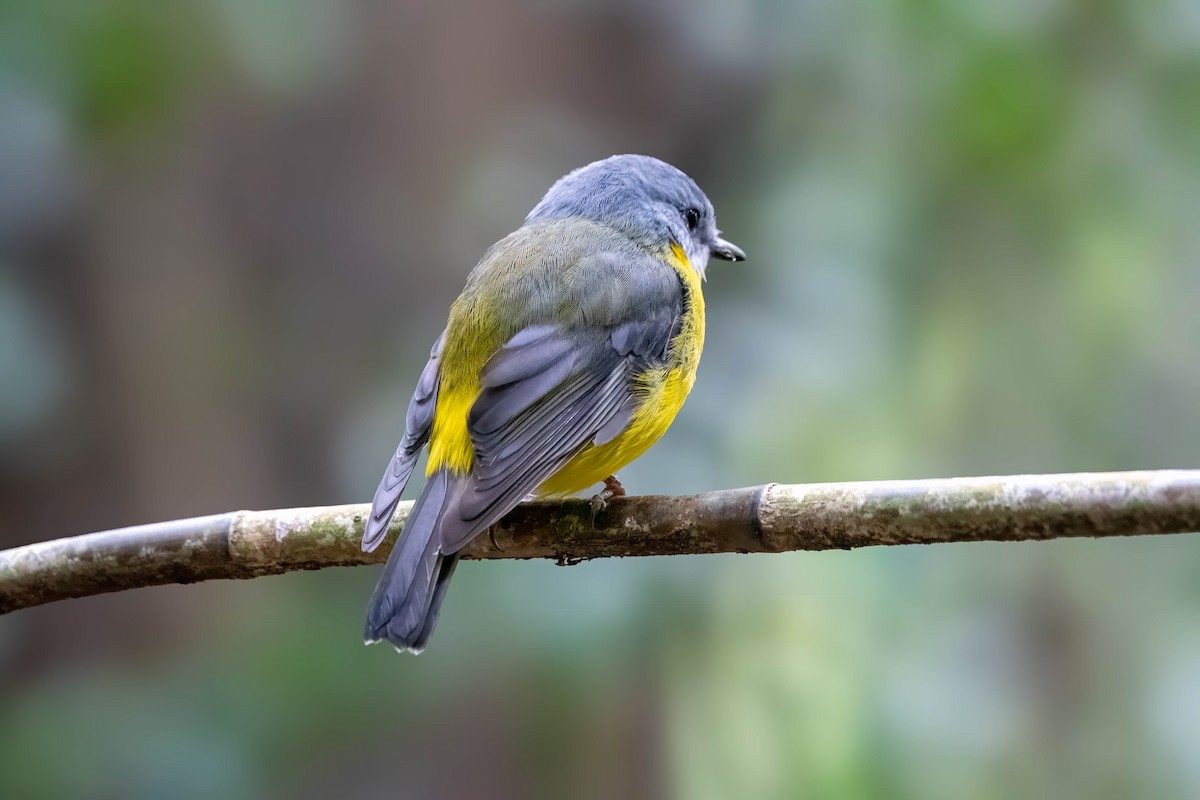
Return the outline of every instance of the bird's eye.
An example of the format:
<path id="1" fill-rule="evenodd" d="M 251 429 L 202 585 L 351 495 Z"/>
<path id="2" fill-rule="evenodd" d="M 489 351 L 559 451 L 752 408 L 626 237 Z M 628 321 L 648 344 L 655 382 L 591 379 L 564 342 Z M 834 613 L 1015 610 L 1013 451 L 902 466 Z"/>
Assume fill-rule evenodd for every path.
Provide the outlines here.
<path id="1" fill-rule="evenodd" d="M 700 213 L 698 209 L 694 208 L 687 208 L 684 212 L 686 223 L 689 231 L 694 231 L 699 223 L 700 217 Z"/>

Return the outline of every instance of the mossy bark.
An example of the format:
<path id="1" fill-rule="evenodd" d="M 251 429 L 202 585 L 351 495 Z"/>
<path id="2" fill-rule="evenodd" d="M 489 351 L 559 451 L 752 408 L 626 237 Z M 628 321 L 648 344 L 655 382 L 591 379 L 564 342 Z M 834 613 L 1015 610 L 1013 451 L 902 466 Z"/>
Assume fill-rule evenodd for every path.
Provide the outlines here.
<path id="1" fill-rule="evenodd" d="M 586 500 L 524 503 L 463 551 L 466 558 L 551 558 L 563 565 L 600 557 L 843 549 L 865 546 L 974 541 L 1020 541 L 1072 537 L 1126 536 L 1200 531 L 1200 470 L 973 478 L 804 485 L 771 485 L 679 497 L 637 496 L 614 499 L 595 516 Z M 383 562 L 412 505 L 403 502 L 393 519 L 387 543 L 373 553 L 362 553 L 359 544 L 368 505 L 239 512 L 134 527 L 35 544 L 0 552 L 0 614 L 62 599 L 148 586 L 223 578 L 249 578 L 298 570 Z"/>

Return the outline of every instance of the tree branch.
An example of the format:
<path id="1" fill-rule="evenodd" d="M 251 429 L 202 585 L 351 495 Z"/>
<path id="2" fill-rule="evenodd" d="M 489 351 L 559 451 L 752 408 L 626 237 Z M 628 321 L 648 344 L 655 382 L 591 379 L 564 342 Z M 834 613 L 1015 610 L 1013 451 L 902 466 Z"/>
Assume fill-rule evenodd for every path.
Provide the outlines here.
<path id="1" fill-rule="evenodd" d="M 771 485 L 681 497 L 647 496 L 615 499 L 593 519 L 586 499 L 524 503 L 465 549 L 465 558 L 552 558 L 563 564 L 599 557 L 840 549 L 877 545 L 978 541 L 1009 541 L 1200 532 L 1200 470 L 1158 471 L 800 485 Z M 249 578 L 292 571 L 383 562 L 412 505 L 403 503 L 392 522 L 388 545 L 369 555 L 358 549 L 368 505 L 237 512 L 124 528 L 0 551 L 0 614 L 53 601 L 147 586 L 225 578 Z"/>

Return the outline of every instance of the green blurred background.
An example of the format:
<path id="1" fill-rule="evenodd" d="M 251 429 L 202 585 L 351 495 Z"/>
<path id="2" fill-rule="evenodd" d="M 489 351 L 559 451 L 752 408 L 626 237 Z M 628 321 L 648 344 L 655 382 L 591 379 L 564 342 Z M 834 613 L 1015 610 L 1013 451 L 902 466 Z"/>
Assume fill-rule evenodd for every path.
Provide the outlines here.
<path id="1" fill-rule="evenodd" d="M 449 304 L 486 246 L 513 228 L 560 173 L 615 152 L 649 152 L 689 171 L 713 198 L 722 227 L 752 260 L 710 269 L 708 345 L 695 392 L 669 436 L 621 476 L 636 493 L 685 493 L 761 483 L 1200 466 L 1200 7 L 1188 0 L 905 0 L 428 3 L 250 0 L 0 0 L 0 546 L 215 511 L 367 501 L 401 431 L 406 400 Z M 0 618 L 0 789 L 6 797 L 414 797 L 943 798 L 1200 797 L 1200 547 L 1189 537 L 750 556 L 702 556 L 586 563 L 468 563 L 461 568 L 432 648 L 418 659 L 360 645 L 360 620 L 376 571 L 364 568 L 134 592 L 54 605 Z"/>

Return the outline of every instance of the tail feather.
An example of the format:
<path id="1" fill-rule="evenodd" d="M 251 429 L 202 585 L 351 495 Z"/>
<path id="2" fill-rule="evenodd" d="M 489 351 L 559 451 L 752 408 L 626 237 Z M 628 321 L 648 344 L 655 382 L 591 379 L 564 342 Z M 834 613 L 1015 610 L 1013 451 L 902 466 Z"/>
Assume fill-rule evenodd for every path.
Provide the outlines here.
<path id="1" fill-rule="evenodd" d="M 413 652 L 418 653 L 424 649 L 435 628 L 440 613 L 440 609 L 447 587 L 460 558 L 455 554 L 440 557 L 438 572 L 430 605 L 426 614 L 423 626 L 408 648 Z"/>
<path id="2" fill-rule="evenodd" d="M 385 639 L 398 649 L 419 652 L 432 632 L 438 611 L 457 558 L 444 556 L 441 551 L 441 525 L 447 505 L 452 503 L 458 480 L 444 472 L 438 472 L 430 477 L 410 513 L 401 536 L 390 555 L 369 603 L 364 638 L 368 644 Z"/>

